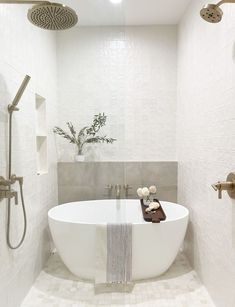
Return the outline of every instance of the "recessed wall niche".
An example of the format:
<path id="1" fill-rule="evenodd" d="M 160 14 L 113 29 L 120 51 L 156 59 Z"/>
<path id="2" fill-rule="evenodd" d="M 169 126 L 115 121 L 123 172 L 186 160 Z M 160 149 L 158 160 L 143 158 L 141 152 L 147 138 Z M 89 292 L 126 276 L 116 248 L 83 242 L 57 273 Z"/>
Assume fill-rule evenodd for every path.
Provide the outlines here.
<path id="1" fill-rule="evenodd" d="M 46 99 L 38 94 L 35 94 L 36 119 L 36 136 L 37 158 L 37 175 L 42 175 L 47 173 L 48 171 L 47 150 L 47 133 L 46 112 Z"/>

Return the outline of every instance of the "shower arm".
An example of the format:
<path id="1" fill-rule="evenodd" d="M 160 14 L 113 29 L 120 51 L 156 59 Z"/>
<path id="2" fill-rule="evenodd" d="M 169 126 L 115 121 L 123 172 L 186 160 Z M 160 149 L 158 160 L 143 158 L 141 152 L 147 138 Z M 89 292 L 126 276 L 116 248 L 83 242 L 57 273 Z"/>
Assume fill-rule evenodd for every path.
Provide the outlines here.
<path id="1" fill-rule="evenodd" d="M 231 3 L 235 3 L 235 0 L 222 0 L 215 5 L 218 7 L 222 5 L 222 4 Z"/>
<path id="2" fill-rule="evenodd" d="M 23 0 L 14 1 L 6 0 L 7 1 L 3 0 L 4 1 L 0 0 L 0 4 L 41 4 L 45 3 L 48 4 L 52 3 L 48 1 L 45 1 L 41 0 L 43 1 L 37 0 L 35 1 L 31 0 L 33 1 L 29 0 L 31 1 Z"/>

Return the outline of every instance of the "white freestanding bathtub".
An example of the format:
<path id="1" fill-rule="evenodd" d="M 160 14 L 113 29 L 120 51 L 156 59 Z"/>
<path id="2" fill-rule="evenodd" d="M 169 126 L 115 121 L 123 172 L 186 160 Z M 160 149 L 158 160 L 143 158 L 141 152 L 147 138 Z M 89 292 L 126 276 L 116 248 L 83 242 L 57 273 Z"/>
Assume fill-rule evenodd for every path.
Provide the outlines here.
<path id="1" fill-rule="evenodd" d="M 162 201 L 161 203 L 168 219 L 158 224 L 149 223 L 144 221 L 142 215 L 141 208 L 139 200 L 96 200 L 94 201 L 85 201 L 69 203 L 52 208 L 48 213 L 50 230 L 57 250 L 64 263 L 70 271 L 80 278 L 94 280 L 95 268 L 95 245 L 96 225 L 103 223 L 130 222 L 133 224 L 132 237 L 132 279 L 137 280 L 151 278 L 161 275 L 169 268 L 175 259 L 185 236 L 188 220 L 188 210 L 183 206 L 176 204 Z"/>

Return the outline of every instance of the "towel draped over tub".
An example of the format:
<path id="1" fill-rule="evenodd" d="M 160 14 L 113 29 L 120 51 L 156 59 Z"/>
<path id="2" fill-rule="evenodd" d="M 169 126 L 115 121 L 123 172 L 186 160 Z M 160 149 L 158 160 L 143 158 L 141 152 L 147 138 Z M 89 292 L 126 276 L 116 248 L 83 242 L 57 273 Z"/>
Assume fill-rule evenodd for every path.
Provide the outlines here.
<path id="1" fill-rule="evenodd" d="M 103 224 L 97 225 L 96 230 L 96 260 L 95 289 L 97 293 L 102 292 L 108 292 L 117 291 L 128 292 L 132 290 L 133 286 L 131 278 L 132 272 L 132 224 L 128 223 L 116 223 L 114 224 Z"/>

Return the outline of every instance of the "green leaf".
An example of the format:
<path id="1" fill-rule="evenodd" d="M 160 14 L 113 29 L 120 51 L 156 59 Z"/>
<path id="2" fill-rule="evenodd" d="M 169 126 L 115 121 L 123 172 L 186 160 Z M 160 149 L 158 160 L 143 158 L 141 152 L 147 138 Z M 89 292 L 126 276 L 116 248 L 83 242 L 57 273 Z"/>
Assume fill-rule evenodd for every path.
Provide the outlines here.
<path id="1" fill-rule="evenodd" d="M 91 125 L 92 126 L 86 126 L 84 127 L 77 133 L 72 123 L 68 122 L 66 123 L 69 129 L 69 133 L 58 127 L 55 127 L 53 130 L 54 133 L 59 135 L 66 139 L 71 143 L 76 144 L 79 150 L 82 150 L 84 144 L 89 143 L 93 144 L 98 143 L 103 143 L 112 144 L 112 143 L 117 140 L 113 138 L 108 138 L 105 136 L 98 136 L 96 135 L 102 127 L 106 124 L 107 117 L 104 113 L 101 113 L 94 115 L 93 121 Z"/>
<path id="2" fill-rule="evenodd" d="M 73 136 L 71 136 L 66 132 L 62 129 L 58 127 L 55 127 L 53 130 L 54 133 L 59 135 L 68 140 L 69 140 L 70 143 L 76 144 L 76 141 Z"/>

